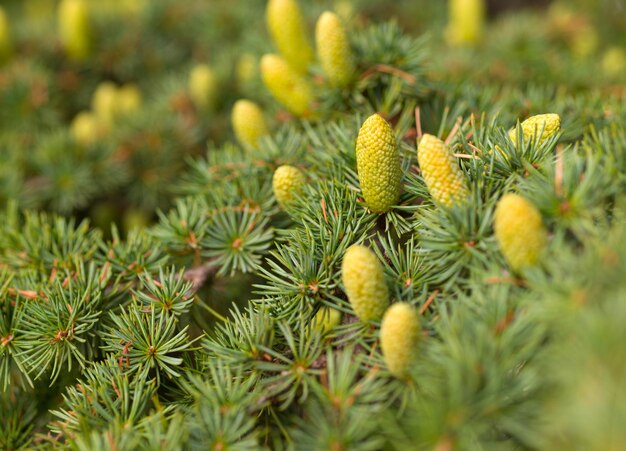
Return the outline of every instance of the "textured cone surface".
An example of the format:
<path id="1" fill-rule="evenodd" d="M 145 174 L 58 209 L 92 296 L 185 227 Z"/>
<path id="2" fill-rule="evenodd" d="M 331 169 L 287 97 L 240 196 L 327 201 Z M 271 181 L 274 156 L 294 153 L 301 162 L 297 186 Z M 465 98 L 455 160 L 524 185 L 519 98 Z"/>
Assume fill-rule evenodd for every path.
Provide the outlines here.
<path id="1" fill-rule="evenodd" d="M 443 141 L 433 135 L 425 134 L 422 137 L 418 147 L 418 161 L 422 175 L 429 191 L 434 200 L 443 205 L 448 206 L 464 202 L 467 198 L 469 194 L 464 175 L 459 167 L 455 158 L 450 150 Z"/>
<path id="2" fill-rule="evenodd" d="M 358 175 L 363 196 L 368 207 L 375 213 L 386 213 L 398 200 L 400 195 L 402 174 L 396 140 L 391 126 L 378 114 L 374 114 L 364 122 L 357 137 L 356 152 Z"/>
<path id="3" fill-rule="evenodd" d="M 351 80 L 354 70 L 353 56 L 349 41 L 344 28 L 338 16 L 331 12 L 324 12 L 320 17 L 317 23 L 316 30 L 316 42 L 318 58 L 327 77 L 331 85 L 342 87 L 347 85 Z"/>
<path id="4" fill-rule="evenodd" d="M 534 141 L 540 145 L 558 133 L 560 129 L 560 118 L 558 114 L 549 113 L 532 116 L 521 123 L 524 140 L 525 142 Z M 509 137 L 517 146 L 517 131 L 515 128 L 509 131 Z"/>
<path id="5" fill-rule="evenodd" d="M 272 182 L 274 195 L 279 204 L 283 209 L 287 209 L 294 201 L 297 195 L 301 193 L 306 181 L 304 175 L 298 168 L 287 165 L 279 166 L 274 173 Z"/>
<path id="6" fill-rule="evenodd" d="M 4 10 L 0 5 L 0 64 L 10 58 L 13 52 L 9 22 L 6 15 Z"/>
<path id="7" fill-rule="evenodd" d="M 346 294 L 353 309 L 359 319 L 365 322 L 380 319 L 388 305 L 388 291 L 382 267 L 374 252 L 362 245 L 353 245 L 346 251 L 342 263 L 342 279 Z"/>
<path id="8" fill-rule="evenodd" d="M 496 207 L 494 222 L 495 234 L 501 251 L 511 268 L 516 271 L 535 265 L 538 261 L 547 243 L 547 234 L 539 211 L 525 198 L 516 194 L 506 194 L 499 201 Z"/>
<path id="9" fill-rule="evenodd" d="M 200 109 L 212 109 L 215 105 L 218 93 L 218 85 L 217 78 L 213 70 L 208 65 L 197 65 L 192 70 L 189 77 L 189 94 L 195 106 Z"/>
<path id="10" fill-rule="evenodd" d="M 382 320 L 380 332 L 380 343 L 385 363 L 389 371 L 395 376 L 400 378 L 405 377 L 415 357 L 420 336 L 420 326 L 419 317 L 414 307 L 407 303 L 402 302 L 391 305 L 386 311 Z"/>
<path id="11" fill-rule="evenodd" d="M 340 324 L 341 318 L 341 312 L 333 308 L 325 307 L 321 307 L 314 317 L 315 324 L 315 328 L 323 334 L 330 332 L 333 328 Z"/>
<path id="12" fill-rule="evenodd" d="M 273 54 L 263 55 L 261 62 L 261 71 L 263 82 L 275 99 L 295 115 L 301 116 L 308 112 L 313 98 L 312 88 L 307 80 L 300 75 L 282 58 Z"/>
<path id="13" fill-rule="evenodd" d="M 305 24 L 296 0 L 270 0 L 267 5 L 266 16 L 268 29 L 275 44 L 281 54 L 295 70 L 301 73 L 305 73 L 309 65 L 313 60 L 313 51 L 307 38 Z"/>
<path id="14" fill-rule="evenodd" d="M 231 114 L 231 119 L 233 130 L 238 141 L 245 147 L 257 148 L 258 139 L 269 134 L 262 109 L 256 104 L 248 100 L 238 100 L 234 105 Z"/>
<path id="15" fill-rule="evenodd" d="M 484 26 L 486 9 L 484 0 L 449 0 L 449 22 L 446 31 L 446 37 L 449 43 L 453 45 L 470 45 L 478 43 L 481 40 Z"/>
<path id="16" fill-rule="evenodd" d="M 62 0 L 59 6 L 58 14 L 59 28 L 59 37 L 64 48 L 67 54 L 71 59 L 80 60 L 87 58 L 89 56 L 91 48 L 91 32 L 89 14 L 86 2 L 83 0 Z"/>

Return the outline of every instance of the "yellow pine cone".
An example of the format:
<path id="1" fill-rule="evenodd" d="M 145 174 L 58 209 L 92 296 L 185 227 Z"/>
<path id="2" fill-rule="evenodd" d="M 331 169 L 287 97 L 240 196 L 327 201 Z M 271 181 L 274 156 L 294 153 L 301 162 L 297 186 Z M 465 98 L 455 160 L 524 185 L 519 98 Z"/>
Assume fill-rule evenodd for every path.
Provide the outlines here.
<path id="1" fill-rule="evenodd" d="M 235 102 L 231 114 L 231 121 L 234 132 L 237 139 L 243 147 L 257 148 L 259 138 L 269 135 L 269 131 L 265 119 L 263 112 L 259 106 L 253 102 L 248 100 L 243 99 Z"/>
<path id="2" fill-rule="evenodd" d="M 91 102 L 91 107 L 93 112 L 100 121 L 108 126 L 114 122 L 117 116 L 117 100 L 118 88 L 111 82 L 106 81 L 99 84 L 94 92 Z"/>
<path id="3" fill-rule="evenodd" d="M 424 134 L 419 143 L 417 153 L 420 169 L 429 191 L 434 200 L 443 205 L 449 207 L 455 204 L 461 203 L 467 200 L 469 193 L 464 175 L 451 151 L 441 139 L 429 134 Z"/>
<path id="4" fill-rule="evenodd" d="M 87 3 L 83 0 L 61 0 L 58 9 L 58 19 L 59 35 L 62 46 L 69 57 L 74 60 L 83 60 L 89 56 L 91 48 L 91 30 L 89 14 Z"/>
<path id="5" fill-rule="evenodd" d="M 540 145 L 558 133 L 560 129 L 560 118 L 558 114 L 550 113 L 532 116 L 521 123 L 523 133 L 524 141 L 528 142 L 532 140 L 536 142 Z M 517 131 L 514 127 L 508 134 L 510 139 L 517 145 Z"/>
<path id="6" fill-rule="evenodd" d="M 386 310 L 382 320 L 380 332 L 380 344 L 385 363 L 389 371 L 395 376 L 399 378 L 404 378 L 407 374 L 414 360 L 421 334 L 420 321 L 418 314 L 414 307 L 407 303 L 400 302 L 392 305 Z"/>
<path id="7" fill-rule="evenodd" d="M 390 210 L 400 197 L 402 173 L 395 135 L 391 127 L 379 114 L 373 114 L 363 124 L 358 135 L 356 145 L 356 154 L 358 175 L 363 197 L 369 209 L 376 213 L 384 213 Z"/>
<path id="8" fill-rule="evenodd" d="M 303 173 L 298 168 L 287 165 L 279 166 L 274 173 L 272 183 L 274 195 L 280 206 L 285 210 L 293 203 L 298 195 L 302 193 L 306 180 Z"/>
<path id="9" fill-rule="evenodd" d="M 118 89 L 116 95 L 116 108 L 120 115 L 126 115 L 131 114 L 139 110 L 142 104 L 142 96 L 137 86 L 128 84 L 130 85 L 125 85 Z"/>
<path id="10" fill-rule="evenodd" d="M 11 39 L 11 35 L 9 23 L 4 9 L 0 5 L 0 63 L 2 63 L 10 58 L 13 52 L 13 48 Z"/>
<path id="11" fill-rule="evenodd" d="M 449 16 L 449 21 L 446 31 L 446 37 L 450 45 L 470 45 L 478 43 L 482 38 L 486 13 L 485 0 L 449 0 L 448 8 Z"/>
<path id="12" fill-rule="evenodd" d="M 192 68 L 190 73 L 188 87 L 190 97 L 196 108 L 204 110 L 212 110 L 215 106 L 218 94 L 218 80 L 214 71 L 208 65 L 200 64 Z"/>
<path id="13" fill-rule="evenodd" d="M 353 245 L 347 249 L 342 262 L 342 281 L 351 306 L 360 320 L 366 322 L 380 319 L 388 305 L 389 297 L 382 266 L 374 252 L 362 245 Z"/>
<path id="14" fill-rule="evenodd" d="M 313 100 L 313 91 L 309 82 L 299 74 L 282 58 L 274 54 L 268 54 L 263 56 L 260 63 L 262 80 L 275 99 L 284 106 L 291 112 L 297 116 L 302 116 L 309 112 L 309 109 Z"/>
<path id="15" fill-rule="evenodd" d="M 314 318 L 314 327 L 318 330 L 323 334 L 329 333 L 333 328 L 340 324 L 341 318 L 341 312 L 333 308 L 326 307 L 324 306 L 319 309 Z"/>
<path id="16" fill-rule="evenodd" d="M 78 143 L 82 145 L 90 145 L 104 134 L 105 130 L 96 116 L 90 112 L 82 112 L 75 116 L 70 126 L 70 133 L 73 139 Z"/>
<path id="17" fill-rule="evenodd" d="M 266 11 L 267 26 L 273 41 L 281 54 L 295 70 L 301 73 L 305 73 L 309 65 L 313 60 L 313 52 L 306 35 L 306 30 L 304 21 L 297 3 L 295 0 L 269 0 Z"/>
<path id="18" fill-rule="evenodd" d="M 316 27 L 316 42 L 318 58 L 327 77 L 330 84 L 334 86 L 343 87 L 350 83 L 354 70 L 354 65 L 353 56 L 348 37 L 341 21 L 336 14 L 327 11 L 322 14 L 318 20 Z"/>
<path id="19" fill-rule="evenodd" d="M 499 201 L 496 207 L 494 218 L 494 226 L 495 234 L 500 250 L 512 269 L 516 271 L 535 265 L 538 261 L 547 243 L 547 233 L 543 224 L 540 212 L 536 208 L 536 207 L 523 197 L 516 194 L 506 194 Z"/>

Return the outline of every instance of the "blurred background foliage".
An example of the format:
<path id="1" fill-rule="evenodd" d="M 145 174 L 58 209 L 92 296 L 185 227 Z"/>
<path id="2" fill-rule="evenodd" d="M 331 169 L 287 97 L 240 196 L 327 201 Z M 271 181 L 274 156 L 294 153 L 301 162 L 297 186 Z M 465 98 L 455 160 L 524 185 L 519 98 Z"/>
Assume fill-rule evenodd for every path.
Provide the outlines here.
<path id="1" fill-rule="evenodd" d="M 20 205 L 89 218 L 106 230 L 113 221 L 126 229 L 153 221 L 155 208 L 168 209 L 181 189 L 179 181 L 190 157 L 205 154 L 208 144 L 219 146 L 232 137 L 228 114 L 235 100 L 244 96 L 260 103 L 271 115 L 273 125 L 289 120 L 271 100 L 258 75 L 258 58 L 272 49 L 265 27 L 263 0 L 232 1 L 228 0 L 88 0 L 87 18 L 90 39 L 82 56 L 63 46 L 60 2 L 53 0 L 9 0 L 3 2 L 10 45 L 0 52 L 0 205 L 16 198 Z M 424 108 L 441 109 L 443 103 L 499 116 L 509 122 L 558 102 L 577 114 L 564 118 L 565 122 L 603 123 L 619 112 L 613 107 L 624 99 L 626 5 L 620 0 L 526 1 L 489 0 L 488 6 L 489 27 L 476 45 L 450 47 L 446 38 L 447 2 L 420 1 L 303 1 L 302 7 L 310 30 L 322 10 L 334 8 L 355 31 L 372 23 L 394 18 L 407 33 L 426 36 L 430 49 L 422 82 L 435 92 L 432 106 L 426 97 Z M 596 106 L 602 109 L 604 117 L 599 117 Z"/>

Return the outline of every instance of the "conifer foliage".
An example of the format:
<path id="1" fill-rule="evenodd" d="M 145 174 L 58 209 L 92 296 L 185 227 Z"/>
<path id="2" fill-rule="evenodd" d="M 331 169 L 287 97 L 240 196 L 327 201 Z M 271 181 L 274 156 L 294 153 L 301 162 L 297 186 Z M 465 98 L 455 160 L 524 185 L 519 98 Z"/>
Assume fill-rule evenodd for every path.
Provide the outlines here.
<path id="1" fill-rule="evenodd" d="M 7 2 L 0 12 L 0 449 L 142 450 L 371 449 L 560 449 L 601 450 L 626 448 L 626 278 L 626 105 L 623 12 L 615 2 L 555 2 L 544 11 L 517 11 L 492 18 L 484 1 L 416 2 L 256 0 L 248 2 L 186 1 L 23 0 Z"/>

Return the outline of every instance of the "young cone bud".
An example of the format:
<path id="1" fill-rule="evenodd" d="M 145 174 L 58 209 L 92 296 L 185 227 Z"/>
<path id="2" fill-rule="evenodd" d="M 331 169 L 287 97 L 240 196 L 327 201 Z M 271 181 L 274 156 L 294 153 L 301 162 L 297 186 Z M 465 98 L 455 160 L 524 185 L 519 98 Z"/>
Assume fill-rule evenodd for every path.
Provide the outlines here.
<path id="1" fill-rule="evenodd" d="M 307 80 L 300 75 L 282 58 L 273 54 L 268 54 L 263 56 L 260 63 L 262 79 L 265 85 L 276 100 L 297 116 L 303 116 L 308 112 L 313 99 L 313 95 L 312 88 Z"/>
<path id="2" fill-rule="evenodd" d="M 188 87 L 190 97 L 196 108 L 203 110 L 210 110 L 214 108 L 217 99 L 218 91 L 218 83 L 217 78 L 214 72 L 209 66 L 202 64 L 194 66 L 190 74 Z"/>
<path id="3" fill-rule="evenodd" d="M 516 271 L 535 265 L 538 261 L 547 243 L 547 233 L 543 224 L 540 212 L 525 198 L 516 194 L 506 194 L 499 201 L 496 207 L 494 219 L 494 230 L 501 251 L 511 268 Z"/>
<path id="4" fill-rule="evenodd" d="M 118 88 L 112 83 L 107 81 L 99 84 L 92 97 L 91 106 L 94 113 L 103 124 L 110 126 L 115 120 L 117 116 L 117 104 Z"/>
<path id="5" fill-rule="evenodd" d="M 142 100 L 141 92 L 139 90 L 135 85 L 123 85 L 116 93 L 117 100 L 116 101 L 117 105 L 116 107 L 120 115 L 126 115 L 131 114 L 137 111 L 141 108 Z"/>
<path id="6" fill-rule="evenodd" d="M 4 10 L 0 5 L 0 64 L 8 60 L 11 56 L 13 52 L 9 22 Z"/>
<path id="7" fill-rule="evenodd" d="M 449 16 L 449 22 L 446 31 L 446 38 L 451 45 L 472 45 L 478 43 L 482 38 L 486 11 L 485 0 L 449 0 L 448 8 Z"/>
<path id="8" fill-rule="evenodd" d="M 354 65 L 352 52 L 348 38 L 340 19 L 336 14 L 327 11 L 322 14 L 318 20 L 316 28 L 316 42 L 318 58 L 327 77 L 331 85 L 342 87 L 346 86 L 350 81 L 354 72 Z"/>
<path id="9" fill-rule="evenodd" d="M 258 58 L 254 55 L 250 53 L 244 53 L 238 58 L 235 71 L 238 85 L 240 86 L 244 86 L 254 80 L 258 75 Z"/>
<path id="10" fill-rule="evenodd" d="M 321 307 L 315 316 L 314 319 L 315 328 L 323 334 L 325 334 L 329 332 L 340 323 L 341 319 L 341 312 L 333 308 L 325 307 Z"/>
<path id="11" fill-rule="evenodd" d="M 280 206 L 286 211 L 296 198 L 297 195 L 301 193 L 306 182 L 304 175 L 298 168 L 287 165 L 279 166 L 274 173 L 272 183 L 274 195 Z"/>
<path id="12" fill-rule="evenodd" d="M 626 50 L 614 45 L 608 49 L 603 56 L 602 61 L 602 69 L 605 75 L 609 77 L 614 77 L 616 78 L 622 76 L 626 73 Z"/>
<path id="13" fill-rule="evenodd" d="M 532 140 L 536 142 L 540 145 L 558 133 L 560 129 L 560 118 L 558 114 L 549 113 L 532 116 L 521 123 L 523 133 L 524 141 L 527 142 Z M 514 128 L 508 133 L 511 140 L 517 145 L 517 130 Z"/>
<path id="14" fill-rule="evenodd" d="M 70 59 L 77 60 L 83 60 L 89 56 L 91 48 L 91 30 L 88 7 L 84 0 L 61 0 L 58 9 L 58 23 L 60 40 L 63 47 Z"/>
<path id="15" fill-rule="evenodd" d="M 398 200 L 400 195 L 402 174 L 399 155 L 395 137 L 391 127 L 379 114 L 373 114 L 363 124 L 358 135 L 356 145 L 356 154 L 358 175 L 363 196 L 368 207 L 375 213 L 386 213 Z"/>
<path id="16" fill-rule="evenodd" d="M 388 305 L 388 291 L 382 267 L 374 252 L 362 245 L 354 245 L 347 249 L 342 262 L 342 279 L 346 294 L 353 309 L 359 319 L 365 322 L 380 319 Z"/>
<path id="17" fill-rule="evenodd" d="M 235 102 L 231 114 L 231 120 L 233 129 L 236 137 L 242 146 L 252 148 L 256 148 L 260 138 L 269 134 L 268 128 L 266 124 L 263 112 L 259 106 L 253 102 L 243 99 Z"/>
<path id="18" fill-rule="evenodd" d="M 353 19 L 355 15 L 355 8 L 353 3 L 349 0 L 339 0 L 334 2 L 334 6 L 333 8 L 337 13 L 337 15 L 343 20 L 341 21 L 347 22 Z"/>
<path id="19" fill-rule="evenodd" d="M 98 118 L 92 112 L 82 112 L 75 116 L 70 127 L 70 133 L 74 140 L 78 143 L 85 146 L 91 144 L 103 135 L 104 130 Z"/>
<path id="20" fill-rule="evenodd" d="M 469 194 L 464 175 L 459 167 L 455 158 L 450 150 L 443 141 L 432 135 L 424 134 L 419 143 L 417 153 L 420 169 L 429 191 L 434 200 L 447 207 L 464 202 L 467 198 Z"/>
<path id="21" fill-rule="evenodd" d="M 313 61 L 313 52 L 306 35 L 306 31 L 304 21 L 297 3 L 295 0 L 269 0 L 266 12 L 267 25 L 271 36 L 277 48 L 282 55 L 295 70 L 301 73 L 305 73 L 309 64 Z"/>
<path id="22" fill-rule="evenodd" d="M 418 343 L 420 338 L 420 322 L 418 314 L 414 307 L 407 303 L 400 302 L 392 305 L 387 309 L 382 320 L 380 332 L 380 343 L 385 363 L 389 371 L 395 376 L 399 378 L 405 377 L 415 357 Z"/>

